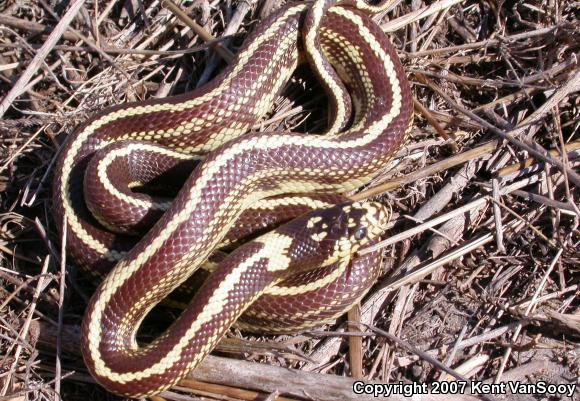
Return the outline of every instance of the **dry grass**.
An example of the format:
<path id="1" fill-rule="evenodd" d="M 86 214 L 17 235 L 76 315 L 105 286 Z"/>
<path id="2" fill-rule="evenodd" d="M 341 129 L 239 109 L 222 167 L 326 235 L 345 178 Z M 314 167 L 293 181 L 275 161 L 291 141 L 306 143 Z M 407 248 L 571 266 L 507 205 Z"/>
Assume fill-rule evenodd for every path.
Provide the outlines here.
<path id="1" fill-rule="evenodd" d="M 391 169 L 370 186 L 370 193 L 391 204 L 397 218 L 389 235 L 404 233 L 384 245 L 387 266 L 392 267 L 360 309 L 360 320 L 368 326 L 349 328 L 377 334 L 363 338 L 359 353 L 349 353 L 343 335 L 266 338 L 281 343 L 284 352 L 265 353 L 259 349 L 244 358 L 343 376 L 353 372 L 369 380 L 434 382 L 455 376 L 473 379 L 576 382 L 579 372 L 578 340 L 580 333 L 578 294 L 580 194 L 578 131 L 580 127 L 579 2 L 564 0 L 468 1 L 418 1 L 402 1 L 380 21 L 400 52 L 415 94 L 417 115 L 412 138 Z M 57 399 L 115 399 L 93 383 L 86 373 L 76 347 L 76 331 L 92 287 L 73 266 L 66 266 L 66 282 L 62 279 L 60 241 L 52 221 L 50 187 L 54 158 L 65 136 L 92 113 L 113 104 L 186 92 L 209 78 L 224 65 L 190 29 L 184 27 L 156 0 L 74 2 L 6 0 L 0 4 L 0 175 L 0 400 Z M 234 52 L 254 23 L 276 6 L 277 1 L 219 3 L 200 0 L 182 5 L 216 37 L 233 35 L 224 42 Z M 259 129 L 319 130 L 324 126 L 318 93 L 304 71 L 289 86 Z M 207 388 L 200 390 L 190 389 L 163 395 L 168 400 L 223 399 Z M 249 399 L 250 394 L 228 393 L 228 399 Z M 443 222 L 434 218 L 466 206 Z M 419 10 L 434 2 L 437 7 L 431 14 Z"/>

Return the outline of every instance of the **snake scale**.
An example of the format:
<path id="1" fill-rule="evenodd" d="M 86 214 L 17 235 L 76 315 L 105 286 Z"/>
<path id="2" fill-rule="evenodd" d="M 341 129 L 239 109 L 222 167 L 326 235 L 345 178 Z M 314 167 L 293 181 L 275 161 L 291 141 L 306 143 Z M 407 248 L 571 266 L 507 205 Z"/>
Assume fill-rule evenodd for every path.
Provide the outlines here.
<path id="1" fill-rule="evenodd" d="M 196 367 L 243 312 L 242 326 L 277 325 L 281 331 L 295 327 L 307 327 L 337 316 L 362 297 L 377 275 L 377 253 L 354 259 L 357 249 L 378 239 L 388 219 L 388 211 L 378 203 L 347 202 L 340 195 L 366 184 L 382 170 L 410 131 L 412 116 L 412 98 L 405 75 L 392 44 L 368 15 L 385 9 L 389 4 L 370 5 L 362 1 L 316 1 L 312 4 L 289 4 L 261 23 L 247 39 L 230 66 L 204 87 L 180 96 L 119 105 L 96 114 L 70 134 L 59 155 L 53 187 L 56 221 L 61 232 L 66 230 L 67 250 L 76 263 L 96 277 L 106 276 L 91 299 L 82 323 L 82 352 L 87 367 L 95 379 L 111 392 L 131 397 L 150 396 L 170 387 Z M 329 128 L 323 135 L 246 132 L 266 114 L 304 55 L 330 97 L 332 111 Z M 248 211 L 281 206 L 281 210 L 293 210 L 278 220 L 290 221 L 239 247 L 221 261 L 180 316 L 163 334 L 145 346 L 136 341 L 137 329 L 148 312 L 203 265 L 219 244 L 235 241 L 237 236 L 227 239 L 239 223 L 263 227 L 262 223 L 246 223 L 262 213 Z M 131 187 L 159 175 L 159 170 L 171 168 L 200 159 L 173 202 L 163 202 L 131 191 Z M 145 225 L 148 230 L 139 241 L 129 235 L 139 221 L 155 209 L 164 209 Z M 122 218 L 121 209 L 142 213 L 134 220 Z M 137 166 L 127 173 L 121 173 L 132 163 Z"/>

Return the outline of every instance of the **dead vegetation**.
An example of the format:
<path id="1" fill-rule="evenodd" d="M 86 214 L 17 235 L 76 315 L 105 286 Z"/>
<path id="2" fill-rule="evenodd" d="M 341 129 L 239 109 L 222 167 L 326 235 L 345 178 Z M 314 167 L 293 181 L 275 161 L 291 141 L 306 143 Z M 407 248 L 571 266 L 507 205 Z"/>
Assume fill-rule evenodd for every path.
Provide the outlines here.
<path id="1" fill-rule="evenodd" d="M 355 197 L 375 196 L 391 205 L 396 218 L 384 246 L 386 274 L 350 318 L 353 323 L 291 337 L 251 337 L 259 343 L 234 347 L 224 343 L 220 349 L 237 359 L 210 359 L 178 388 L 155 399 L 179 400 L 318 399 L 366 399 L 352 393 L 350 376 L 383 382 L 425 382 L 471 380 L 577 383 L 579 371 L 578 339 L 580 335 L 578 226 L 579 222 L 580 70 L 577 63 L 580 50 L 580 3 L 573 0 L 398 1 L 379 21 L 400 52 L 415 94 L 415 127 L 407 147 L 395 159 L 390 170 Z M 0 5 L 0 240 L 0 400 L 114 399 L 88 377 L 76 346 L 78 326 L 92 286 L 73 266 L 61 265 L 61 243 L 51 219 L 50 184 L 55 155 L 67 134 L 94 112 L 112 104 L 182 93 L 208 81 L 224 64 L 203 40 L 157 1 L 4 1 Z M 199 1 L 181 3 L 182 8 L 233 53 L 256 22 L 280 5 L 278 1 Z M 257 129 L 322 130 L 325 107 L 307 71 L 301 71 Z M 270 364 L 301 369 L 295 375 Z M 231 338 L 249 338 L 233 331 Z M 536 399 L 561 399 L 537 394 Z M 266 366 L 245 361 L 269 362 Z"/>

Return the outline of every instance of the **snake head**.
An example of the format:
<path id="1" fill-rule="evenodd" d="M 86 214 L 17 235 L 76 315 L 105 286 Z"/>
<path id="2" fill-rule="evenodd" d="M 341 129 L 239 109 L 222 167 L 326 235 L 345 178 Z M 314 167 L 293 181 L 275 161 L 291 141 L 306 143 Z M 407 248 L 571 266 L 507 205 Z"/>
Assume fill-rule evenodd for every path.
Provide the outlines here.
<path id="1" fill-rule="evenodd" d="M 377 239 L 386 229 L 390 217 L 390 213 L 387 207 L 380 203 L 376 202 L 354 202 L 340 205 L 342 214 L 337 223 L 336 229 L 337 233 L 343 233 L 341 238 L 337 242 L 335 246 L 336 258 L 345 258 L 353 255 L 362 247 Z"/>
<path id="2" fill-rule="evenodd" d="M 323 266 L 327 266 L 338 261 L 350 260 L 359 249 L 377 238 L 385 231 L 390 215 L 389 210 L 383 205 L 377 202 L 348 202 L 312 212 L 302 217 L 302 229 L 307 232 L 311 244 L 314 243 L 315 247 L 314 254 L 319 255 L 325 255 L 323 260 L 318 262 Z"/>

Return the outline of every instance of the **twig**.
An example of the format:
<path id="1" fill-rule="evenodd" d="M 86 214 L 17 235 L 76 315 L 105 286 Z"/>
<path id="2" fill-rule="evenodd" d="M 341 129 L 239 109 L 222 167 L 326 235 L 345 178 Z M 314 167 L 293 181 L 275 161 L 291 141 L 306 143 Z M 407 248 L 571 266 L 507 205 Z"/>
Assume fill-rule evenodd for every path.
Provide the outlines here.
<path id="1" fill-rule="evenodd" d="M 358 255 L 362 255 L 373 252 L 395 243 L 411 237 L 444 222 L 449 220 L 466 212 L 477 208 L 487 203 L 492 198 L 488 196 L 484 196 L 447 213 L 433 219 L 401 233 L 390 237 L 387 239 L 360 250 Z M 540 177 L 534 176 L 517 182 L 509 186 L 500 189 L 500 195 L 505 195 L 538 181 Z"/>
<path id="2" fill-rule="evenodd" d="M 47 390 L 53 382 L 51 379 L 50 381 L 32 386 L 24 390 L 18 391 L 6 397 L 0 395 L 0 401 L 10 401 L 19 400 L 19 398 L 31 393 L 38 393 L 43 390 Z M 63 379 L 73 376 L 74 372 L 68 372 L 67 374 L 63 375 Z M 35 394 L 32 394 L 30 399 L 34 399 Z"/>
<path id="3" fill-rule="evenodd" d="M 494 201 L 493 208 L 495 225 L 496 235 L 496 245 L 499 252 L 503 253 L 505 252 L 505 248 L 503 244 L 503 229 L 501 215 L 501 211 L 499 206 L 500 200 L 500 193 L 499 184 L 497 179 L 492 179 L 492 196 Z"/>
<path id="4" fill-rule="evenodd" d="M 97 53 L 104 59 L 114 68 L 122 74 L 129 81 L 130 79 L 125 70 L 119 68 L 113 59 L 90 39 L 77 30 L 69 26 L 69 31 L 76 36 L 76 40 L 79 40 L 83 42 L 90 48 Z M 46 4 L 44 0 L 39 0 L 47 12 L 51 14 L 56 20 L 59 20 L 59 16 L 52 11 L 52 7 L 50 5 Z"/>
<path id="5" fill-rule="evenodd" d="M 519 315 L 521 313 L 516 309 L 524 308 L 528 307 L 531 303 L 535 303 L 537 305 L 542 302 L 553 299 L 557 298 L 565 294 L 576 291 L 580 288 L 580 285 L 574 284 L 561 290 L 550 293 L 540 297 L 528 299 L 522 301 L 514 305 L 507 308 L 516 312 L 515 313 Z"/>
<path id="6" fill-rule="evenodd" d="M 19 337 L 20 341 L 25 343 L 28 332 L 37 304 L 41 292 L 44 287 L 50 260 L 50 256 L 47 256 L 43 264 L 42 268 L 29 309 L 26 319 L 21 329 Z M 19 362 L 20 355 L 22 351 L 22 345 L 18 343 L 14 356 L 14 360 L 9 369 L 7 377 L 11 378 L 16 369 L 16 367 Z M 0 396 L 5 396 L 12 380 L 9 379 L 4 381 L 3 387 L 0 393 Z"/>
<path id="7" fill-rule="evenodd" d="M 556 25 L 544 28 L 528 32 L 524 32 L 517 34 L 502 37 L 498 39 L 489 39 L 471 43 L 467 43 L 459 45 L 437 48 L 410 53 L 405 53 L 401 55 L 401 58 L 406 58 L 410 57 L 415 58 L 436 55 L 441 55 L 475 49 L 478 50 L 501 44 L 509 44 L 516 41 L 523 40 L 538 36 L 547 35 L 552 33 L 561 27 L 561 25 Z M 502 99 L 498 99 L 499 102 Z"/>
<path id="8" fill-rule="evenodd" d="M 46 57 L 59 40 L 64 32 L 70 24 L 84 3 L 84 0 L 76 0 L 70 7 L 48 37 L 45 43 L 38 51 L 18 80 L 6 95 L 0 104 L 0 119 L 12 104 L 14 100 L 22 94 L 30 80 L 44 61 Z"/>
<path id="9" fill-rule="evenodd" d="M 442 128 L 438 122 L 429 111 L 421 102 L 414 98 L 413 97 L 413 102 L 416 110 L 418 110 L 421 114 L 429 123 L 435 130 L 438 134 L 438 135 L 447 140 L 452 139 L 454 141 L 450 143 L 450 147 L 454 153 L 460 150 L 455 142 L 456 139 L 454 134 L 448 135 L 446 131 Z"/>
<path id="10" fill-rule="evenodd" d="M 372 326 L 368 326 L 370 330 L 388 339 L 396 344 L 401 347 L 412 353 L 418 355 L 422 359 L 459 380 L 468 381 L 468 379 L 454 370 L 429 355 L 428 353 L 421 351 L 407 342 L 385 331 L 378 328 Z M 495 397 L 483 394 L 479 396 L 481 399 L 489 401 L 495 401 Z"/>
<path id="11" fill-rule="evenodd" d="M 536 304 L 535 300 L 537 299 L 544 287 L 547 280 L 553 269 L 560 257 L 564 249 L 560 248 L 557 252 L 552 261 L 550 265 L 544 274 L 533 296 L 524 313 L 524 316 L 528 316 Z M 495 383 L 501 382 L 502 375 L 512 350 L 512 347 L 505 348 L 506 349 L 499 367 L 498 372 L 495 378 Z M 512 336 L 512 343 L 516 342 L 523 326 L 520 323 L 516 328 Z"/>
<path id="12" fill-rule="evenodd" d="M 33 290 L 28 287 L 30 283 L 41 278 L 41 276 L 35 276 L 27 278 L 28 279 L 24 281 L 14 278 L 12 278 L 8 275 L 4 273 L 0 273 L 0 278 L 7 281 L 16 286 L 9 295 L 0 304 L 0 310 L 3 310 L 21 290 L 25 289 L 28 291 L 32 290 L 33 296 L 35 290 Z M 48 296 L 41 294 L 38 296 L 45 300 L 52 301 Z M 52 279 L 52 275 L 47 272 L 46 276 Z M 7 290 L 3 289 L 4 291 L 8 292 Z"/>
<path id="13" fill-rule="evenodd" d="M 515 173 L 525 168 L 533 166 L 535 162 L 535 158 L 528 158 L 520 162 L 511 164 L 497 171 L 496 174 L 497 177 L 502 177 L 510 176 Z M 566 144 L 564 148 L 566 153 L 570 153 L 574 152 L 580 148 L 580 141 L 574 141 Z M 551 149 L 548 153 L 552 156 L 557 156 L 559 153 L 557 149 Z"/>
<path id="14" fill-rule="evenodd" d="M 223 41 L 231 38 L 231 36 L 223 36 L 225 37 L 216 38 L 214 41 L 201 44 L 200 45 L 178 50 L 161 50 L 139 49 L 121 48 L 106 46 L 99 48 L 100 52 L 88 46 L 78 46 L 58 45 L 54 46 L 55 50 L 74 52 L 85 52 L 98 53 L 102 52 L 110 54 L 154 56 L 168 56 L 165 58 L 170 59 L 180 57 L 186 54 L 191 54 L 206 50 L 214 43 Z M 0 43 L 0 48 L 20 48 L 21 46 L 14 44 L 10 44 Z M 34 44 L 30 44 L 29 46 L 34 49 L 38 49 L 42 46 Z"/>
<path id="15" fill-rule="evenodd" d="M 477 249 L 493 240 L 494 236 L 489 233 L 479 236 L 456 248 L 446 254 L 442 257 L 434 261 L 416 269 L 413 272 L 402 277 L 395 277 L 391 278 L 382 284 L 381 287 L 389 291 L 393 291 L 404 285 L 416 282 L 430 274 L 436 269 L 447 264 L 456 259 Z"/>
<path id="16" fill-rule="evenodd" d="M 57 330 L 56 353 L 55 376 L 55 401 L 60 401 L 61 369 L 62 337 L 62 331 L 64 315 L 65 282 L 66 276 L 66 254 L 67 232 L 67 219 L 65 214 L 63 221 L 63 225 L 61 239 L 61 247 L 59 288 L 58 311 L 58 326 Z"/>
<path id="17" fill-rule="evenodd" d="M 478 344 L 500 337 L 506 333 L 512 330 L 516 327 L 518 323 L 510 323 L 510 324 L 488 331 L 480 335 L 476 336 L 460 341 L 456 346 L 457 350 L 460 350 L 471 347 Z"/>
<path id="18" fill-rule="evenodd" d="M 482 197 L 452 211 L 442 215 L 399 234 L 392 236 L 387 239 L 365 248 L 359 251 L 359 255 L 364 255 L 378 250 L 395 243 L 423 232 L 427 229 L 449 220 L 454 217 L 459 216 L 470 210 L 474 209 L 489 202 L 490 197 Z"/>
<path id="19" fill-rule="evenodd" d="M 380 25 L 384 32 L 394 32 L 414 22 L 444 10 L 456 4 L 462 3 L 465 0 L 442 0 L 428 6 L 409 13 L 403 16 Z"/>
<path id="20" fill-rule="evenodd" d="M 521 216 L 508 206 L 501 203 L 495 201 L 495 199 L 492 199 L 496 204 L 505 210 L 510 214 L 521 221 L 529 228 L 539 237 L 549 244 L 551 247 L 555 249 L 559 248 L 558 245 L 548 238 L 539 230 L 531 224 L 528 220 Z"/>
<path id="21" fill-rule="evenodd" d="M 50 32 L 50 28 L 37 22 L 25 20 L 8 15 L 0 14 L 0 24 L 4 24 L 15 28 L 29 31 L 39 33 L 46 32 L 46 33 Z M 64 31 L 62 37 L 67 40 L 76 40 L 77 36 L 67 31 Z"/>
<path id="22" fill-rule="evenodd" d="M 363 357 L 362 342 L 362 337 L 356 336 L 351 336 L 348 338 L 349 348 L 349 357 L 351 373 L 351 376 L 358 379 L 363 378 L 362 357 Z M 357 302 L 348 312 L 348 330 L 351 331 L 360 330 L 360 306 Z"/>
<path id="23" fill-rule="evenodd" d="M 258 399 L 263 399 L 263 393 L 217 384 L 213 384 L 190 379 L 184 379 L 179 382 L 175 389 L 188 392 L 202 396 L 207 396 L 212 398 L 215 396 L 232 398 L 251 401 Z M 295 399 L 277 396 L 272 399 L 276 401 L 295 401 Z"/>
<path id="24" fill-rule="evenodd" d="M 371 401 L 377 399 L 371 394 L 354 394 L 353 389 L 353 384 L 357 379 L 324 374 L 320 374 L 273 366 L 210 356 L 203 361 L 199 367 L 188 375 L 187 379 L 194 379 L 199 381 L 255 390 L 267 393 L 278 391 L 288 397 L 294 397 L 300 399 L 313 399 L 329 401 Z M 383 401 L 403 401 L 406 397 L 396 394 L 388 396 L 380 396 Z M 414 396 L 415 401 L 433 401 L 438 398 L 429 394 Z M 377 382 L 365 380 L 365 383 L 372 384 Z"/>
<path id="25" fill-rule="evenodd" d="M 465 335 L 467 331 L 467 326 L 463 326 L 454 344 L 445 361 L 445 365 L 450 366 L 452 365 L 454 359 L 456 354 L 459 349 L 459 346 Z M 447 375 L 443 374 L 439 377 L 438 381 L 444 381 Z"/>
<path id="26" fill-rule="evenodd" d="M 29 263 L 32 263 L 36 265 L 42 265 L 40 264 L 42 263 L 37 260 L 29 258 L 25 256 L 19 254 L 7 247 L 1 244 L 0 245 L 0 251 L 4 252 L 12 256 L 17 259 L 25 261 Z"/>
<path id="27" fill-rule="evenodd" d="M 168 9 L 184 23 L 189 27 L 205 42 L 212 42 L 212 46 L 217 53 L 227 62 L 231 62 L 235 55 L 221 43 L 215 41 L 215 38 L 201 26 L 190 18 L 174 3 L 170 0 L 162 0 L 162 5 Z"/>
<path id="28" fill-rule="evenodd" d="M 392 189 L 418 180 L 467 162 L 471 161 L 476 158 L 489 153 L 497 147 L 498 141 L 492 141 L 485 144 L 454 156 L 448 158 L 433 164 L 408 175 L 391 180 L 372 188 L 366 190 L 351 196 L 352 199 L 356 201 L 363 200 L 376 195 L 383 193 Z"/>
<path id="29" fill-rule="evenodd" d="M 578 211 L 568 204 L 563 202 L 557 201 L 541 195 L 533 193 L 520 190 L 516 190 L 511 193 L 523 198 L 532 201 L 557 209 L 563 212 L 568 212 L 572 215 L 578 215 Z"/>
<path id="30" fill-rule="evenodd" d="M 547 155 L 545 149 L 539 149 L 539 145 L 532 146 L 514 137 L 525 131 L 524 130 L 528 127 L 521 124 L 516 128 L 509 132 L 505 132 L 468 110 L 459 105 L 455 102 L 443 91 L 424 77 L 422 79 L 444 99 L 449 105 L 477 122 L 497 135 L 531 154 L 535 157 L 545 162 L 552 164 L 567 174 L 569 179 L 576 184 L 580 188 L 580 175 L 566 167 L 562 162 Z M 580 90 L 580 72 L 577 72 L 571 80 L 551 97 L 559 102 L 563 97 L 567 96 L 571 92 Z M 530 122 L 539 120 L 540 113 L 534 113 L 534 117 L 529 120 Z M 546 107 L 542 109 L 545 114 L 548 110 Z M 551 105 L 558 103 L 554 101 L 549 101 Z"/>

